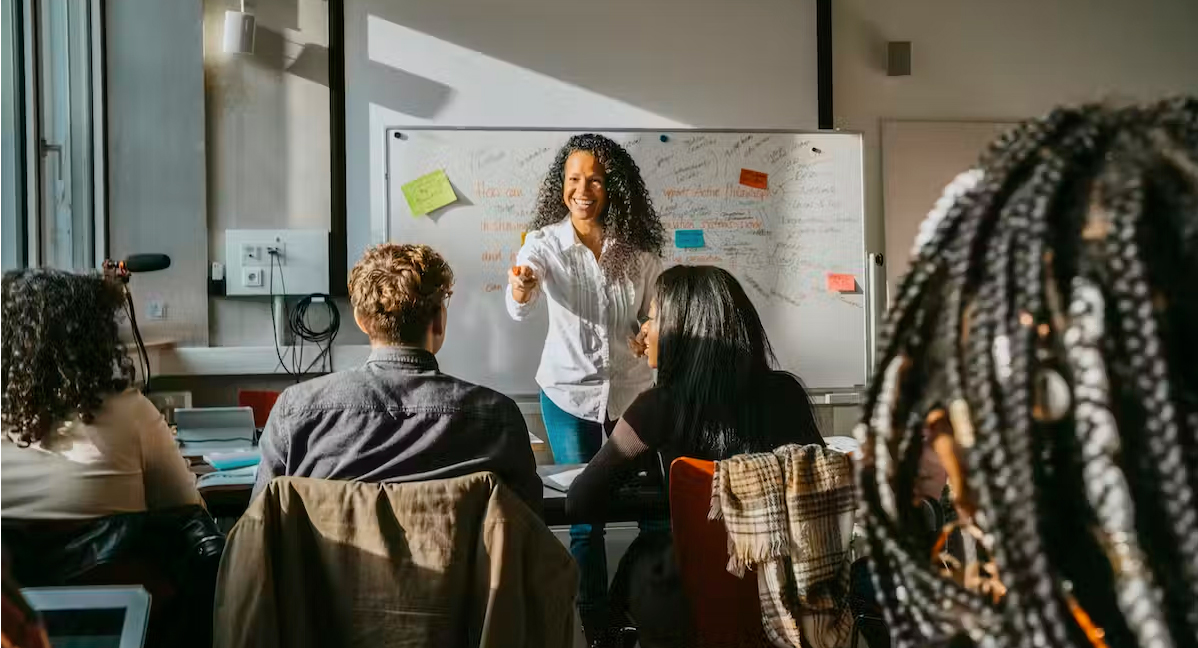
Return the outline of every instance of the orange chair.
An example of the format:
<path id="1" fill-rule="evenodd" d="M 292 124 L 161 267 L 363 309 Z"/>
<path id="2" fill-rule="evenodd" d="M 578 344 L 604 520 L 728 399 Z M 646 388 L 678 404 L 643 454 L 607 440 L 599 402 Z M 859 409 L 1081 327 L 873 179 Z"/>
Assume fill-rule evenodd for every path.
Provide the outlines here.
<path id="1" fill-rule="evenodd" d="M 674 547 L 683 589 L 690 605 L 694 621 L 695 647 L 716 647 L 765 646 L 770 644 L 764 637 L 756 576 L 750 571 L 742 580 L 725 571 L 728 560 L 726 531 L 722 520 L 709 521 L 707 516 L 710 510 L 714 462 L 681 457 L 671 463 L 669 496 Z"/>
<path id="2" fill-rule="evenodd" d="M 254 426 L 259 429 L 264 428 L 271 412 L 281 392 L 270 390 L 238 390 L 238 407 L 251 407 L 254 415 Z"/>

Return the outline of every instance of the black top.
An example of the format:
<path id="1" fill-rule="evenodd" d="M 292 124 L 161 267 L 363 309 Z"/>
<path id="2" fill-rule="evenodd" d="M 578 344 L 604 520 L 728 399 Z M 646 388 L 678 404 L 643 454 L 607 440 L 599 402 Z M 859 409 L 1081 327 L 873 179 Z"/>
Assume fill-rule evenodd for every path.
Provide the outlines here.
<path id="1" fill-rule="evenodd" d="M 525 421 L 513 399 L 487 388 L 475 385 L 440 372 L 434 356 L 426 350 L 400 347 L 375 348 L 363 367 L 314 379 L 285 389 L 272 411 L 260 442 L 262 458 L 257 473 L 254 496 L 278 475 L 373 482 L 410 482 L 454 477 L 491 470 L 539 515 L 542 508 L 542 484 L 536 470 Z"/>
<path id="2" fill-rule="evenodd" d="M 789 443 L 824 445 L 808 395 L 797 378 L 786 372 L 771 372 L 761 378 L 760 383 L 746 392 L 755 401 L 750 409 L 758 416 L 758 432 L 752 435 L 736 435 L 733 446 L 722 451 L 711 447 L 684 448 L 674 432 L 678 406 L 667 390 L 657 387 L 642 393 L 625 412 L 607 441 L 572 484 L 567 495 L 566 512 L 572 519 L 601 520 L 617 489 L 630 480 L 641 470 L 659 479 L 668 475 L 670 463 L 680 455 L 709 460 L 721 460 L 746 452 L 764 452 Z M 710 412 L 712 418 L 735 422 L 735 412 L 718 410 Z"/>

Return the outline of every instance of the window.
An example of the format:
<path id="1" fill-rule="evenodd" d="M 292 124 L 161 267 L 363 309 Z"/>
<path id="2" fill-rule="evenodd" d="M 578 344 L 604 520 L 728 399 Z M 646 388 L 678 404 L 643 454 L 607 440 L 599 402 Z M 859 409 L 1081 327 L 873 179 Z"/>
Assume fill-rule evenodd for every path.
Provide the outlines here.
<path id="1" fill-rule="evenodd" d="M 25 190 L 24 157 L 25 153 L 24 114 L 22 32 L 23 18 L 18 2 L 3 2 L 0 17 L 0 111 L 0 182 L 0 194 L 2 222 L 0 237 L 3 271 L 25 266 L 25 212 L 23 196 Z"/>
<path id="2" fill-rule="evenodd" d="M 5 269 L 27 265 L 66 268 L 94 267 L 103 259 L 105 244 L 102 37 L 101 0 L 22 0 L 4 3 L 3 28 L 3 264 Z"/>

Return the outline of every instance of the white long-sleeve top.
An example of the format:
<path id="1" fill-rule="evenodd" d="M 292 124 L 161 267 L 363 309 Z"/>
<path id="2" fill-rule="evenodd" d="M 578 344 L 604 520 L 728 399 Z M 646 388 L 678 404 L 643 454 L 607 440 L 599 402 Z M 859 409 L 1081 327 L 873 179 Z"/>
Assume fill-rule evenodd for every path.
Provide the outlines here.
<path id="1" fill-rule="evenodd" d="M 564 218 L 561 222 L 527 234 L 517 257 L 517 264 L 532 267 L 540 281 L 526 304 L 516 303 L 510 288 L 504 293 L 507 309 L 513 320 L 522 321 L 535 308 L 543 292 L 548 301 L 549 327 L 536 379 L 541 388 L 554 404 L 574 416 L 596 422 L 618 418 L 638 394 L 651 386 L 652 374 L 644 360 L 633 355 L 627 340 L 639 330 L 638 317 L 648 313 L 656 279 L 661 270 L 661 259 L 649 253 L 640 253 L 630 276 L 613 279 L 605 276 L 595 256 L 579 239 L 569 218 Z"/>

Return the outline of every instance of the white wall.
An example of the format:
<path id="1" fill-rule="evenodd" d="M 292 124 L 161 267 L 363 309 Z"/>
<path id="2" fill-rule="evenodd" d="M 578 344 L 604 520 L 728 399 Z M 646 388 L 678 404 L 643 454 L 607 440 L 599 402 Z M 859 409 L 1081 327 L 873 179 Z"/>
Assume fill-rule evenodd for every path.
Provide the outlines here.
<path id="1" fill-rule="evenodd" d="M 201 39 L 202 0 L 122 0 L 106 4 L 106 58 L 109 202 L 109 250 L 111 258 L 122 258 L 131 253 L 165 253 L 172 257 L 171 269 L 135 276 L 131 285 L 137 301 L 143 335 L 148 339 L 171 338 L 188 345 L 206 345 L 208 338 L 206 227 L 206 190 L 204 124 L 204 86 Z M 144 302 L 151 297 L 168 299 L 168 322 L 149 322 L 144 319 Z"/>
<path id="2" fill-rule="evenodd" d="M 879 126 L 882 119 L 980 120 L 1001 121 L 1037 116 L 1062 103 L 1107 99 L 1153 98 L 1169 93 L 1198 93 L 1198 2 L 1183 0 L 836 0 L 833 5 L 834 105 L 836 127 L 865 133 L 867 222 L 880 223 L 882 214 L 879 142 Z M 912 41 L 912 76 L 886 77 L 886 41 Z M 885 242 L 876 238 L 867 243 L 872 251 L 884 250 Z M 867 227 L 867 235 L 880 233 L 881 228 Z"/>
<path id="3" fill-rule="evenodd" d="M 606 0 L 592 4 L 558 0 L 411 0 L 346 0 L 348 259 L 351 266 L 371 239 L 370 221 L 384 222 L 383 133 L 387 126 L 414 125 L 606 128 L 704 127 L 813 129 L 817 126 L 815 0 Z"/>
<path id="4" fill-rule="evenodd" d="M 221 47 L 225 10 L 238 8 L 239 0 L 204 0 L 204 53 L 208 185 L 208 258 L 212 261 L 225 261 L 225 230 L 234 229 L 331 228 L 331 172 L 330 103 L 328 53 L 328 3 L 324 0 L 258 0 L 249 6 L 257 18 L 255 50 L 251 55 L 226 54 Z M 209 298 L 211 346 L 272 346 L 274 342 L 271 310 L 267 299 Z M 364 336 L 355 338 L 352 323 L 344 318 L 348 308 L 342 302 L 344 336 L 337 340 L 365 343 Z"/>

